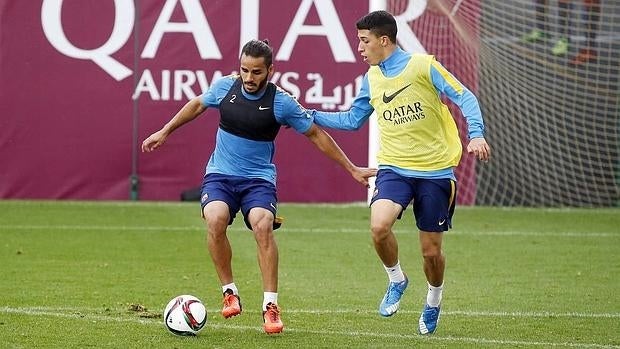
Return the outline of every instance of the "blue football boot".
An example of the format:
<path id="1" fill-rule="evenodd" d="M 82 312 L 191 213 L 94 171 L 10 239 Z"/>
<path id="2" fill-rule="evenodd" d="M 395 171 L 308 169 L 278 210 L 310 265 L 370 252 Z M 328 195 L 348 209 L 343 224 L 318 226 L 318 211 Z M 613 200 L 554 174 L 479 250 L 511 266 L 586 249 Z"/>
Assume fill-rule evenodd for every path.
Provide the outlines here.
<path id="1" fill-rule="evenodd" d="M 440 306 L 432 307 L 427 304 L 425 304 L 424 308 L 420 316 L 419 321 L 419 333 L 423 335 L 427 334 L 431 334 L 435 332 L 439 320 L 440 310 Z"/>
<path id="2" fill-rule="evenodd" d="M 405 280 L 401 282 L 390 282 L 388 285 L 387 290 L 383 298 L 379 307 L 379 314 L 385 317 L 391 316 L 398 311 L 399 307 L 400 300 L 404 292 L 408 285 L 408 279 L 405 274 Z"/>

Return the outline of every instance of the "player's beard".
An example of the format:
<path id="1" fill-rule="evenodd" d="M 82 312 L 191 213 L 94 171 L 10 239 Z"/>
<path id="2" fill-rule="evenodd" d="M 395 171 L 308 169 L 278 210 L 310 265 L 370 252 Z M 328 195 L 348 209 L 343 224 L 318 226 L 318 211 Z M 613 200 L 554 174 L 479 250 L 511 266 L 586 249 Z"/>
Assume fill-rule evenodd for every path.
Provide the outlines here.
<path id="1" fill-rule="evenodd" d="M 247 93 L 252 94 L 256 94 L 262 91 L 266 85 L 267 81 L 268 78 L 266 77 L 265 79 L 258 83 L 256 90 L 255 90 L 252 92 L 248 91 L 247 86 L 246 88 L 246 83 L 244 83 L 244 88 Z"/>

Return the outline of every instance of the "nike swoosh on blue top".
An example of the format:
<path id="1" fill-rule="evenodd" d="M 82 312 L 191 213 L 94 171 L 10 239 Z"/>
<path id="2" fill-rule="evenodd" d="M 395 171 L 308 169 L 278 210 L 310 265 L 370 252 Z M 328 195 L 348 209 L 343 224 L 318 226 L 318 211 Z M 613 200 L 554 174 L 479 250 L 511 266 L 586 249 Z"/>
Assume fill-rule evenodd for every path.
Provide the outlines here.
<path id="1" fill-rule="evenodd" d="M 392 94 L 391 94 L 388 96 L 387 96 L 384 91 L 383 97 L 383 101 L 384 103 L 388 103 L 392 101 L 396 96 L 411 85 L 412 84 L 409 84 L 405 86 Z"/>

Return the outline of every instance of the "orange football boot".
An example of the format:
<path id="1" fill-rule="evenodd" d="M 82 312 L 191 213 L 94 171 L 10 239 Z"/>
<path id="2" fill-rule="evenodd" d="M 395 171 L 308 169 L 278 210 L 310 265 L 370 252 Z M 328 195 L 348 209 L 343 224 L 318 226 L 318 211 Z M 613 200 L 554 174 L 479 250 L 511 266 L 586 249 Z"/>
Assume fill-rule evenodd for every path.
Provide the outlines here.
<path id="1" fill-rule="evenodd" d="M 269 334 L 279 333 L 282 332 L 284 326 L 280 318 L 280 310 L 277 305 L 270 302 L 267 305 L 267 310 L 263 312 L 263 318 L 264 322 L 263 327 L 266 333 Z"/>
<path id="2" fill-rule="evenodd" d="M 228 289 L 224 292 L 223 304 L 222 315 L 226 318 L 233 317 L 241 313 L 242 308 L 239 296 L 234 294 L 232 290 Z"/>

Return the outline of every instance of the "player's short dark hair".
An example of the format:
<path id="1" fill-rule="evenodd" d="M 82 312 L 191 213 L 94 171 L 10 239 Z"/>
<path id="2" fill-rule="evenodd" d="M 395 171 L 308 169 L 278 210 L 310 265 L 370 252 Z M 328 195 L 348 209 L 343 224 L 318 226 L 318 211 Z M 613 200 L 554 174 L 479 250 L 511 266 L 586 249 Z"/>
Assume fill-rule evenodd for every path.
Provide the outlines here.
<path id="1" fill-rule="evenodd" d="M 386 11 L 378 10 L 379 11 L 374 11 L 362 17 L 356 23 L 357 30 L 368 30 L 378 37 L 387 36 L 391 42 L 396 43 L 397 29 L 396 21 L 393 15 Z"/>
<path id="2" fill-rule="evenodd" d="M 266 39 L 262 40 L 258 40 L 254 39 L 249 41 L 243 46 L 241 54 L 252 57 L 257 58 L 264 58 L 265 64 L 268 69 L 272 64 L 272 59 L 273 53 L 272 49 L 269 45 L 269 41 Z"/>

